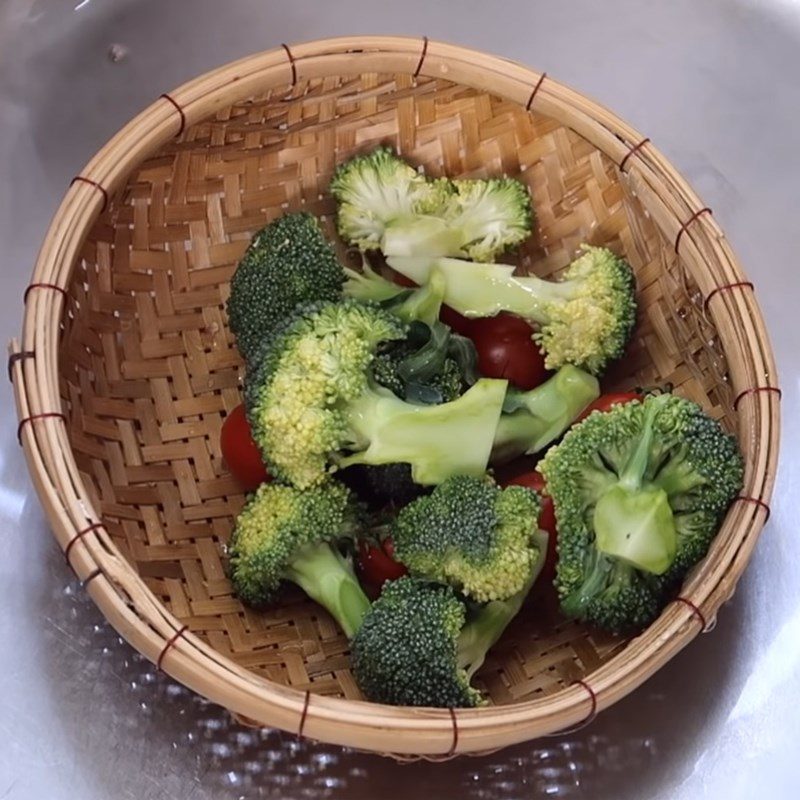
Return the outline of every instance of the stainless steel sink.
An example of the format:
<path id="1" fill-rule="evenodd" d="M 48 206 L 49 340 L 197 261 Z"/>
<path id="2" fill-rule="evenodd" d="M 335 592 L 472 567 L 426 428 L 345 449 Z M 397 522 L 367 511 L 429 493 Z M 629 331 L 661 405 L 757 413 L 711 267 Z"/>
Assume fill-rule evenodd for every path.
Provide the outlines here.
<path id="1" fill-rule="evenodd" d="M 800 270 L 800 1 L 647 0 L 561 0 L 429 3 L 417 0 L 399 3 L 226 0 L 7 0 L 0 8 L 0 322 L 5 339 L 19 332 L 24 288 L 47 223 L 70 179 L 109 136 L 160 93 L 221 63 L 280 43 L 352 33 L 425 34 L 519 59 L 604 102 L 643 131 L 669 156 L 714 210 L 756 286 L 779 358 L 784 412 L 782 466 L 770 521 L 744 579 L 712 635 L 702 636 L 639 690 L 577 734 L 530 743 L 488 757 L 409 766 L 268 731 L 251 731 L 166 678 L 119 640 L 76 583 L 46 527 L 18 446 L 10 389 L 4 385 L 0 449 L 0 709 L 0 798 L 60 800 L 254 798 L 368 798 L 401 796 L 479 798 L 543 797 L 694 800 L 702 797 L 783 800 L 797 795 L 796 763 L 800 733 L 800 566 L 797 525 L 800 462 L 798 421 Z"/>

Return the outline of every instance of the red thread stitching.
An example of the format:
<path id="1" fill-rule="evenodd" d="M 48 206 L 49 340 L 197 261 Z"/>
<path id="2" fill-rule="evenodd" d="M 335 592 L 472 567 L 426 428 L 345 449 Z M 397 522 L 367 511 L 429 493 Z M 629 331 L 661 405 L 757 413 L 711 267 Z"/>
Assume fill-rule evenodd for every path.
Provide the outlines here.
<path id="1" fill-rule="evenodd" d="M 754 387 L 744 390 L 737 395 L 733 402 L 733 409 L 738 411 L 738 404 L 746 395 L 762 392 L 771 392 L 777 394 L 779 401 L 782 397 L 782 391 L 780 388 L 771 386 L 761 386 L 759 387 Z"/>
<path id="2" fill-rule="evenodd" d="M 293 55 L 288 45 L 282 42 L 281 46 L 285 51 L 288 57 L 290 63 L 292 74 L 292 88 L 297 84 L 297 74 L 294 56 Z"/>
<path id="3" fill-rule="evenodd" d="M 703 207 L 691 215 L 682 225 L 676 237 L 674 249 L 676 254 L 679 252 L 679 245 L 682 235 L 691 224 L 693 222 L 704 213 L 713 214 L 712 209 L 708 207 Z"/>
<path id="4" fill-rule="evenodd" d="M 298 738 L 302 738 L 308 710 L 310 699 L 310 691 L 306 690 L 305 693 L 303 708 L 301 714 L 297 735 Z"/>
<path id="5" fill-rule="evenodd" d="M 543 72 L 534 87 L 530 95 L 525 107 L 527 111 L 530 111 L 533 102 L 535 97 L 547 76 L 547 72 Z"/>
<path id="6" fill-rule="evenodd" d="M 416 68 L 413 73 L 413 77 L 418 77 L 420 73 L 427 53 L 428 45 L 428 37 L 424 35 L 423 40 L 423 44 L 421 54 Z"/>
<path id="7" fill-rule="evenodd" d="M 78 532 L 68 543 L 64 552 L 66 563 L 71 566 L 69 558 L 72 547 L 85 535 L 104 526 L 103 522 L 95 522 Z"/>
<path id="8" fill-rule="evenodd" d="M 56 290 L 62 294 L 66 300 L 68 296 L 67 292 L 64 288 L 52 283 L 42 283 L 38 282 L 28 285 L 23 295 L 23 303 L 26 303 L 30 291 L 36 288 L 44 288 Z"/>
<path id="9" fill-rule="evenodd" d="M 39 419 L 50 418 L 60 418 L 66 425 L 66 416 L 60 412 L 45 412 L 47 413 L 36 414 L 22 419 L 19 423 L 17 433 L 18 442 L 21 446 L 22 442 L 21 436 L 23 428 L 26 423 Z"/>
<path id="10" fill-rule="evenodd" d="M 449 757 L 454 755 L 458 746 L 459 734 L 456 713 L 453 708 L 448 708 L 451 717 L 453 728 L 453 738 L 451 746 L 449 750 L 445 755 Z"/>
<path id="11" fill-rule="evenodd" d="M 102 214 L 107 208 L 109 204 L 109 196 L 107 190 L 99 183 L 93 180 L 83 176 L 76 176 L 70 181 L 70 188 L 74 183 L 79 181 L 87 184 L 99 190 L 103 196 L 103 205 L 100 212 Z"/>
<path id="12" fill-rule="evenodd" d="M 81 580 L 81 586 L 85 589 L 91 581 L 102 574 L 102 570 L 99 568 L 97 568 L 89 574 L 82 582 Z"/>
<path id="13" fill-rule="evenodd" d="M 181 106 L 167 93 L 163 93 L 160 97 L 170 102 L 178 112 L 180 116 L 180 126 L 178 132 L 176 133 L 176 137 L 181 135 L 185 129 L 186 125 L 186 119 L 185 114 Z"/>
<path id="14" fill-rule="evenodd" d="M 734 502 L 739 501 L 752 503 L 764 509 L 766 513 L 764 521 L 764 525 L 769 519 L 771 514 L 771 510 L 768 504 L 761 499 L 747 496 L 739 495 L 734 500 Z"/>
<path id="15" fill-rule="evenodd" d="M 639 151 L 646 143 L 650 142 L 650 137 L 645 137 L 639 142 L 630 148 L 629 150 L 623 158 L 619 166 L 620 171 L 624 172 L 624 168 L 629 158 Z"/>
<path id="16" fill-rule="evenodd" d="M 10 382 L 13 382 L 13 367 L 16 362 L 29 358 L 35 357 L 35 352 L 32 350 L 28 351 L 22 351 L 10 354 L 8 360 L 8 377 Z"/>
<path id="17" fill-rule="evenodd" d="M 701 629 L 705 631 L 707 627 L 707 621 L 704 614 L 692 601 L 682 596 L 677 596 L 672 602 L 681 602 L 691 609 L 698 619 L 701 625 Z"/>
<path id="18" fill-rule="evenodd" d="M 704 311 L 707 313 L 710 301 L 715 295 L 726 290 L 743 287 L 748 287 L 754 291 L 754 283 L 747 281 L 740 281 L 716 287 L 707 296 L 704 301 Z"/>
<path id="19" fill-rule="evenodd" d="M 183 625 L 166 643 L 159 655 L 156 664 L 156 668 L 160 671 L 162 668 L 162 663 L 165 656 L 169 649 L 174 646 L 177 641 L 183 634 L 188 629 L 188 625 Z"/>

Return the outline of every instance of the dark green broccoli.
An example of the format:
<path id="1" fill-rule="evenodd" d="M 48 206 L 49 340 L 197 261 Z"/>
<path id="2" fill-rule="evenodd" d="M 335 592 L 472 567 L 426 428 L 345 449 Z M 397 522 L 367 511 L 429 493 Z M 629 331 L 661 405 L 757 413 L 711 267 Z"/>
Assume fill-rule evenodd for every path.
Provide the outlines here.
<path id="1" fill-rule="evenodd" d="M 567 269 L 561 281 L 551 281 L 532 276 L 514 276 L 514 266 L 502 264 L 481 264 L 449 258 L 413 257 L 393 257 L 386 260 L 391 267 L 422 286 L 434 271 L 445 281 L 444 302 L 468 318 L 493 316 L 504 311 L 522 317 L 538 328 L 534 337 L 545 357 L 545 365 L 552 370 L 570 363 L 595 374 L 601 373 L 609 361 L 620 357 L 629 338 L 635 321 L 636 309 L 634 276 L 629 264 L 605 248 L 583 245 L 584 252 Z"/>
<path id="2" fill-rule="evenodd" d="M 370 509 L 379 510 L 388 506 L 401 507 L 429 491 L 430 487 L 422 486 L 413 482 L 411 466 L 406 463 L 392 463 L 394 464 L 371 465 L 357 464 L 340 471 L 337 475 Z"/>
<path id="3" fill-rule="evenodd" d="M 454 476 L 435 488 L 431 494 L 415 500 L 398 513 L 391 530 L 396 556 L 414 575 L 450 585 L 477 602 L 507 599 L 522 589 L 540 555 L 535 540 L 540 503 L 535 491 L 519 486 L 512 486 L 502 489 L 489 477 Z"/>
<path id="4" fill-rule="evenodd" d="M 369 371 L 380 343 L 404 338 L 408 328 L 395 316 L 377 306 L 349 299 L 297 310 L 295 318 L 282 333 L 273 337 L 258 367 L 248 375 L 245 388 L 245 402 L 253 436 L 273 476 L 305 489 L 324 480 L 331 465 L 343 468 L 353 464 L 410 463 L 415 483 L 436 485 L 454 474 L 484 474 L 507 387 L 507 381 L 482 379 L 455 401 L 433 406 L 411 405 L 374 382 Z"/>
<path id="5" fill-rule="evenodd" d="M 497 426 L 491 460 L 493 464 L 501 464 L 523 454 L 533 454 L 541 451 L 549 444 L 561 436 L 587 406 L 599 396 L 599 383 L 595 377 L 575 367 L 569 365 L 562 368 L 542 384 L 532 390 L 524 391 L 509 387 L 504 404 L 504 411 Z"/>
<path id="6" fill-rule="evenodd" d="M 456 335 L 443 323 L 436 321 L 431 327 L 421 322 L 414 322 L 410 325 L 407 337 L 401 341 L 390 342 L 384 347 L 379 348 L 372 366 L 372 375 L 378 383 L 392 390 L 397 396 L 410 402 L 425 404 L 436 404 L 454 400 L 477 380 L 476 364 L 477 356 L 473 345 L 470 341 Z"/>
<path id="7" fill-rule="evenodd" d="M 509 178 L 451 181 L 447 179 L 428 180 L 385 146 L 369 154 L 358 156 L 339 166 L 329 187 L 338 204 L 337 227 L 343 239 L 365 251 L 379 249 L 390 255 L 461 256 L 478 260 L 489 260 L 528 237 L 532 229 L 532 213 L 529 193 L 521 182 Z"/>
<path id="8" fill-rule="evenodd" d="M 228 548 L 230 577 L 237 595 L 245 602 L 258 606 L 271 602 L 283 581 L 293 581 L 331 614 L 348 637 L 352 637 L 370 605 L 357 580 L 350 563 L 336 548 L 337 540 L 353 538 L 360 530 L 359 514 L 346 486 L 332 481 L 303 491 L 274 483 L 263 484 L 246 504 L 238 517 Z"/>
<path id="9" fill-rule="evenodd" d="M 539 466 L 553 500 L 557 522 L 559 559 L 556 582 L 563 612 L 614 632 L 629 632 L 649 624 L 659 613 L 672 589 L 683 580 L 688 570 L 705 555 L 727 507 L 740 490 L 743 477 L 743 460 L 734 437 L 728 434 L 696 404 L 671 394 L 660 394 L 614 407 L 606 412 L 595 411 L 566 434 L 562 442 L 547 452 Z"/>
<path id="10" fill-rule="evenodd" d="M 287 214 L 264 227 L 256 234 L 233 275 L 227 307 L 230 327 L 236 338 L 237 346 L 245 361 L 252 362 L 263 342 L 279 329 L 297 305 L 317 301 L 336 300 L 341 296 L 345 275 L 331 244 L 327 242 L 315 217 L 307 212 Z"/>
<path id="11" fill-rule="evenodd" d="M 480 706 L 486 702 L 481 693 L 470 685 L 473 676 L 483 663 L 487 653 L 519 611 L 543 563 L 543 556 L 533 568 L 523 589 L 509 599 L 492 601 L 470 612 L 452 588 L 408 577 L 385 583 L 381 596 L 376 600 L 351 643 L 351 663 L 355 680 L 367 698 L 375 702 L 397 705 L 456 708 Z M 538 548 L 543 555 L 546 550 L 546 536 Z"/>

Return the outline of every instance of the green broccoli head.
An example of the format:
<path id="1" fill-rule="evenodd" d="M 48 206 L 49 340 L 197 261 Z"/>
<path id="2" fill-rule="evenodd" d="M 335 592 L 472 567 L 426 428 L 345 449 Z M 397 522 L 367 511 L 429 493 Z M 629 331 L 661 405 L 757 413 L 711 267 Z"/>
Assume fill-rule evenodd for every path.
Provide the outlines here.
<path id="1" fill-rule="evenodd" d="M 396 556 L 413 574 L 450 585 L 477 602 L 506 599 L 521 590 L 540 554 L 534 537 L 540 508 L 539 498 L 533 490 L 517 486 L 502 489 L 489 477 L 454 476 L 435 488 L 430 495 L 419 498 L 400 511 L 392 528 Z"/>
<path id="2" fill-rule="evenodd" d="M 351 664 L 356 681 L 368 699 L 377 702 L 409 706 L 472 707 L 482 704 L 481 694 L 471 687 L 466 670 L 458 664 L 458 638 L 466 620 L 466 608 L 450 588 L 403 577 L 386 583 L 380 596 L 369 611 L 351 645 Z"/>
<path id="3" fill-rule="evenodd" d="M 705 555 L 726 509 L 742 486 L 743 462 L 735 438 L 729 435 L 696 404 L 671 394 L 661 394 L 592 414 L 566 434 L 561 443 L 550 449 L 539 465 L 553 499 L 557 522 L 559 559 L 556 583 L 564 612 L 612 631 L 625 632 L 643 627 L 656 617 L 671 591 L 685 576 L 687 571 Z"/>
<path id="4" fill-rule="evenodd" d="M 477 357 L 474 347 L 468 339 L 464 346 L 447 326 L 438 321 L 429 326 L 420 322 L 411 323 L 405 340 L 391 342 L 379 349 L 372 366 L 372 375 L 379 384 L 389 389 L 399 397 L 413 403 L 434 404 L 455 400 L 477 379 L 475 368 Z"/>
<path id="5" fill-rule="evenodd" d="M 326 240 L 315 217 L 307 212 L 287 214 L 266 226 L 256 234 L 231 279 L 231 291 L 227 306 L 230 327 L 236 338 L 237 346 L 246 361 L 251 362 L 264 341 L 283 325 L 286 319 L 298 305 L 318 301 L 335 300 L 341 296 L 345 275 L 332 246 Z"/>
<path id="6" fill-rule="evenodd" d="M 391 257 L 387 259 L 389 266 L 419 284 L 424 284 L 435 269 L 445 281 L 444 302 L 466 317 L 487 317 L 506 311 L 526 319 L 537 329 L 534 337 L 545 356 L 545 363 L 549 370 L 572 364 L 594 374 L 602 373 L 609 361 L 621 356 L 635 323 L 636 309 L 634 276 L 629 264 L 605 248 L 584 245 L 584 253 L 569 266 L 562 280 L 551 281 L 532 276 L 515 276 L 513 267 L 505 264 L 482 264 L 450 258 L 414 257 Z"/>
<path id="7" fill-rule="evenodd" d="M 546 538 L 538 542 L 540 557 L 532 567 L 524 585 L 519 592 L 505 600 L 496 600 L 468 609 L 452 588 L 412 577 L 403 577 L 385 584 L 381 595 L 369 611 L 351 645 L 351 662 L 355 679 L 365 696 L 372 701 L 396 705 L 456 708 L 481 706 L 487 702 L 481 693 L 471 685 L 472 678 L 483 663 L 487 654 L 519 611 L 544 562 Z"/>
<path id="8" fill-rule="evenodd" d="M 404 338 L 407 327 L 395 316 L 377 306 L 346 300 L 296 311 L 296 318 L 282 334 L 273 337 L 257 368 L 248 375 L 245 390 L 246 407 L 253 435 L 272 474 L 303 489 L 324 480 L 330 465 L 344 467 L 354 464 L 410 463 L 415 482 L 435 485 L 453 473 L 478 474 L 484 473 L 507 385 L 506 381 L 481 380 L 457 400 L 434 407 L 408 404 L 372 381 L 370 371 L 379 343 Z"/>
<path id="9" fill-rule="evenodd" d="M 274 483 L 263 484 L 248 501 L 239 515 L 228 547 L 230 576 L 236 594 L 245 602 L 257 606 L 271 603 L 284 580 L 296 583 L 330 612 L 348 636 L 353 635 L 369 605 L 356 579 L 350 564 L 334 547 L 337 540 L 354 536 L 359 526 L 359 513 L 348 489 L 338 482 L 330 482 L 304 491 Z"/>
<path id="10" fill-rule="evenodd" d="M 330 185 L 330 192 L 338 203 L 337 226 L 340 235 L 344 241 L 366 251 L 379 249 L 386 226 L 396 220 L 413 218 L 428 213 L 442 204 L 443 197 L 451 190 L 446 183 L 430 181 L 400 158 L 389 147 L 380 147 L 368 154 L 357 156 L 342 164 L 336 169 Z"/>

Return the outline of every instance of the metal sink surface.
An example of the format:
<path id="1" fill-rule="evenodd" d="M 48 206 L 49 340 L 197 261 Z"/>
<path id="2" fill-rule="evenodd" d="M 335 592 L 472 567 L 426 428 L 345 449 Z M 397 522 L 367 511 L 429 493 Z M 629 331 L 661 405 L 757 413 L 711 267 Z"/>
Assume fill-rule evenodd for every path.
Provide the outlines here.
<path id="1" fill-rule="evenodd" d="M 800 165 L 800 2 L 796 0 L 727 1 L 557 0 L 490 2 L 265 2 L 250 0 L 4 0 L 0 9 L 0 330 L 6 340 L 20 332 L 23 293 L 47 225 L 71 178 L 112 134 L 161 93 L 224 62 L 286 42 L 357 33 L 425 35 L 506 56 L 543 71 L 607 105 L 651 138 L 711 206 L 756 288 L 778 358 L 783 399 L 783 434 L 780 471 L 769 523 L 732 601 L 722 609 L 714 633 L 701 636 L 638 690 L 576 734 L 535 741 L 483 757 L 406 765 L 273 731 L 252 731 L 171 680 L 121 641 L 78 585 L 49 531 L 18 446 L 11 388 L 4 382 L 0 410 L 0 800 L 236 800 L 240 798 L 437 798 L 590 798 L 594 800 L 795 798 L 800 791 L 797 763 L 800 735 L 800 559 L 797 554 L 800 435 L 797 418 L 800 338 L 795 327 L 800 299 Z"/>

